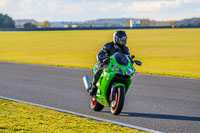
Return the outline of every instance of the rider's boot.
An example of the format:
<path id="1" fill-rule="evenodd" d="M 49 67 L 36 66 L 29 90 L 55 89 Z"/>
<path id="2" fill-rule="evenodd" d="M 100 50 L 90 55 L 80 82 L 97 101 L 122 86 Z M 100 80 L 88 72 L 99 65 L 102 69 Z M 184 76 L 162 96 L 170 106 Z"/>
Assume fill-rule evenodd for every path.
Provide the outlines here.
<path id="1" fill-rule="evenodd" d="M 93 76 L 92 89 L 89 91 L 90 95 L 91 96 L 92 96 L 96 95 L 97 89 L 96 83 L 97 83 L 99 76 L 98 72 L 97 74 L 96 72 L 94 76 Z"/>
<path id="2" fill-rule="evenodd" d="M 93 85 L 91 90 L 89 91 L 90 95 L 91 96 L 92 96 L 96 95 L 97 89 L 97 87 Z"/>

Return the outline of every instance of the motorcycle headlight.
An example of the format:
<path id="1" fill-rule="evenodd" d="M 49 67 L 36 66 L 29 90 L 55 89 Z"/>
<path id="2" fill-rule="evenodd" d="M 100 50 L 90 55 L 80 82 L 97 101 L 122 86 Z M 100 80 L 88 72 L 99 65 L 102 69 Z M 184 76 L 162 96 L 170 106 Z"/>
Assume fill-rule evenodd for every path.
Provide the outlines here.
<path id="1" fill-rule="evenodd" d="M 134 69 L 132 68 L 128 68 L 130 69 L 127 69 L 125 73 L 126 75 L 130 75 L 134 73 Z"/>
<path id="2" fill-rule="evenodd" d="M 122 68 L 120 68 L 115 65 L 113 65 L 112 68 L 113 71 L 119 74 L 123 74 L 122 70 L 120 69 Z"/>

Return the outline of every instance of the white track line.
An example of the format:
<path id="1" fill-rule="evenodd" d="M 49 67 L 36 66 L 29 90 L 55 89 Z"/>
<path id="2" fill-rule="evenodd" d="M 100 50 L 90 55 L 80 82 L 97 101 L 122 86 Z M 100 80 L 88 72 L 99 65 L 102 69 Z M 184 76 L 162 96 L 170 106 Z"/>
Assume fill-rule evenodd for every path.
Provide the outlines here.
<path id="1" fill-rule="evenodd" d="M 6 97 L 0 96 L 1 99 L 3 99 L 17 102 L 24 103 L 36 106 L 45 108 L 54 110 L 70 114 L 75 115 L 82 117 L 88 118 L 99 121 L 106 122 L 121 126 L 126 127 L 128 127 L 134 129 L 138 129 L 138 130 L 150 132 L 155 133 L 164 133 L 159 131 L 154 130 L 141 127 L 137 126 L 124 123 L 114 121 L 105 119 L 92 116 L 87 115 L 74 112 L 70 111 L 57 108 L 44 105 L 33 103 L 20 100 L 10 98 Z"/>

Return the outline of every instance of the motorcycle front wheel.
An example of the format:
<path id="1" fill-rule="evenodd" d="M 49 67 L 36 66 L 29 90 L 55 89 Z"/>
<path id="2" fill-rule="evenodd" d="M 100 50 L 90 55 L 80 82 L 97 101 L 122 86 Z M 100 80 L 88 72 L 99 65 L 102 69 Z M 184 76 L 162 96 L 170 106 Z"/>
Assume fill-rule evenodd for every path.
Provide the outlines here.
<path id="1" fill-rule="evenodd" d="M 114 116 L 115 115 L 121 114 L 120 113 L 122 110 L 124 104 L 125 96 L 125 88 L 121 86 L 119 86 L 115 88 L 115 91 L 114 89 L 111 91 L 114 91 L 114 97 L 112 101 L 111 100 L 111 105 L 110 110 L 111 108 L 111 112 Z M 113 94 L 113 92 L 110 93 Z"/>
<path id="2" fill-rule="evenodd" d="M 100 111 L 105 107 L 102 105 L 98 102 L 97 101 L 94 95 L 93 97 L 92 95 L 91 99 L 90 104 L 91 102 L 91 108 L 95 111 Z"/>

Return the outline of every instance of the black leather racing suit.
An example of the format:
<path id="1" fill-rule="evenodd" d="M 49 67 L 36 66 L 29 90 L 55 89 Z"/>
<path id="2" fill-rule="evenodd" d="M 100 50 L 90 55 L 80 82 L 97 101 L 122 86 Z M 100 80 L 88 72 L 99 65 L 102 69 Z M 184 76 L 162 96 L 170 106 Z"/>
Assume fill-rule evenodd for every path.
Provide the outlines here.
<path id="1" fill-rule="evenodd" d="M 109 56 L 109 57 L 116 53 L 117 52 L 122 52 L 130 57 L 130 53 L 128 48 L 127 46 L 119 47 L 115 44 L 113 43 L 115 42 L 108 42 L 110 43 L 106 43 L 103 47 L 102 50 L 98 53 L 97 57 L 98 63 L 99 61 L 98 66 L 98 68 L 93 76 L 93 84 L 92 82 L 93 88 L 91 88 L 97 90 L 96 85 L 97 82 L 99 78 L 103 71 L 104 67 L 107 67 L 108 63 L 104 62 L 105 56 Z"/>

